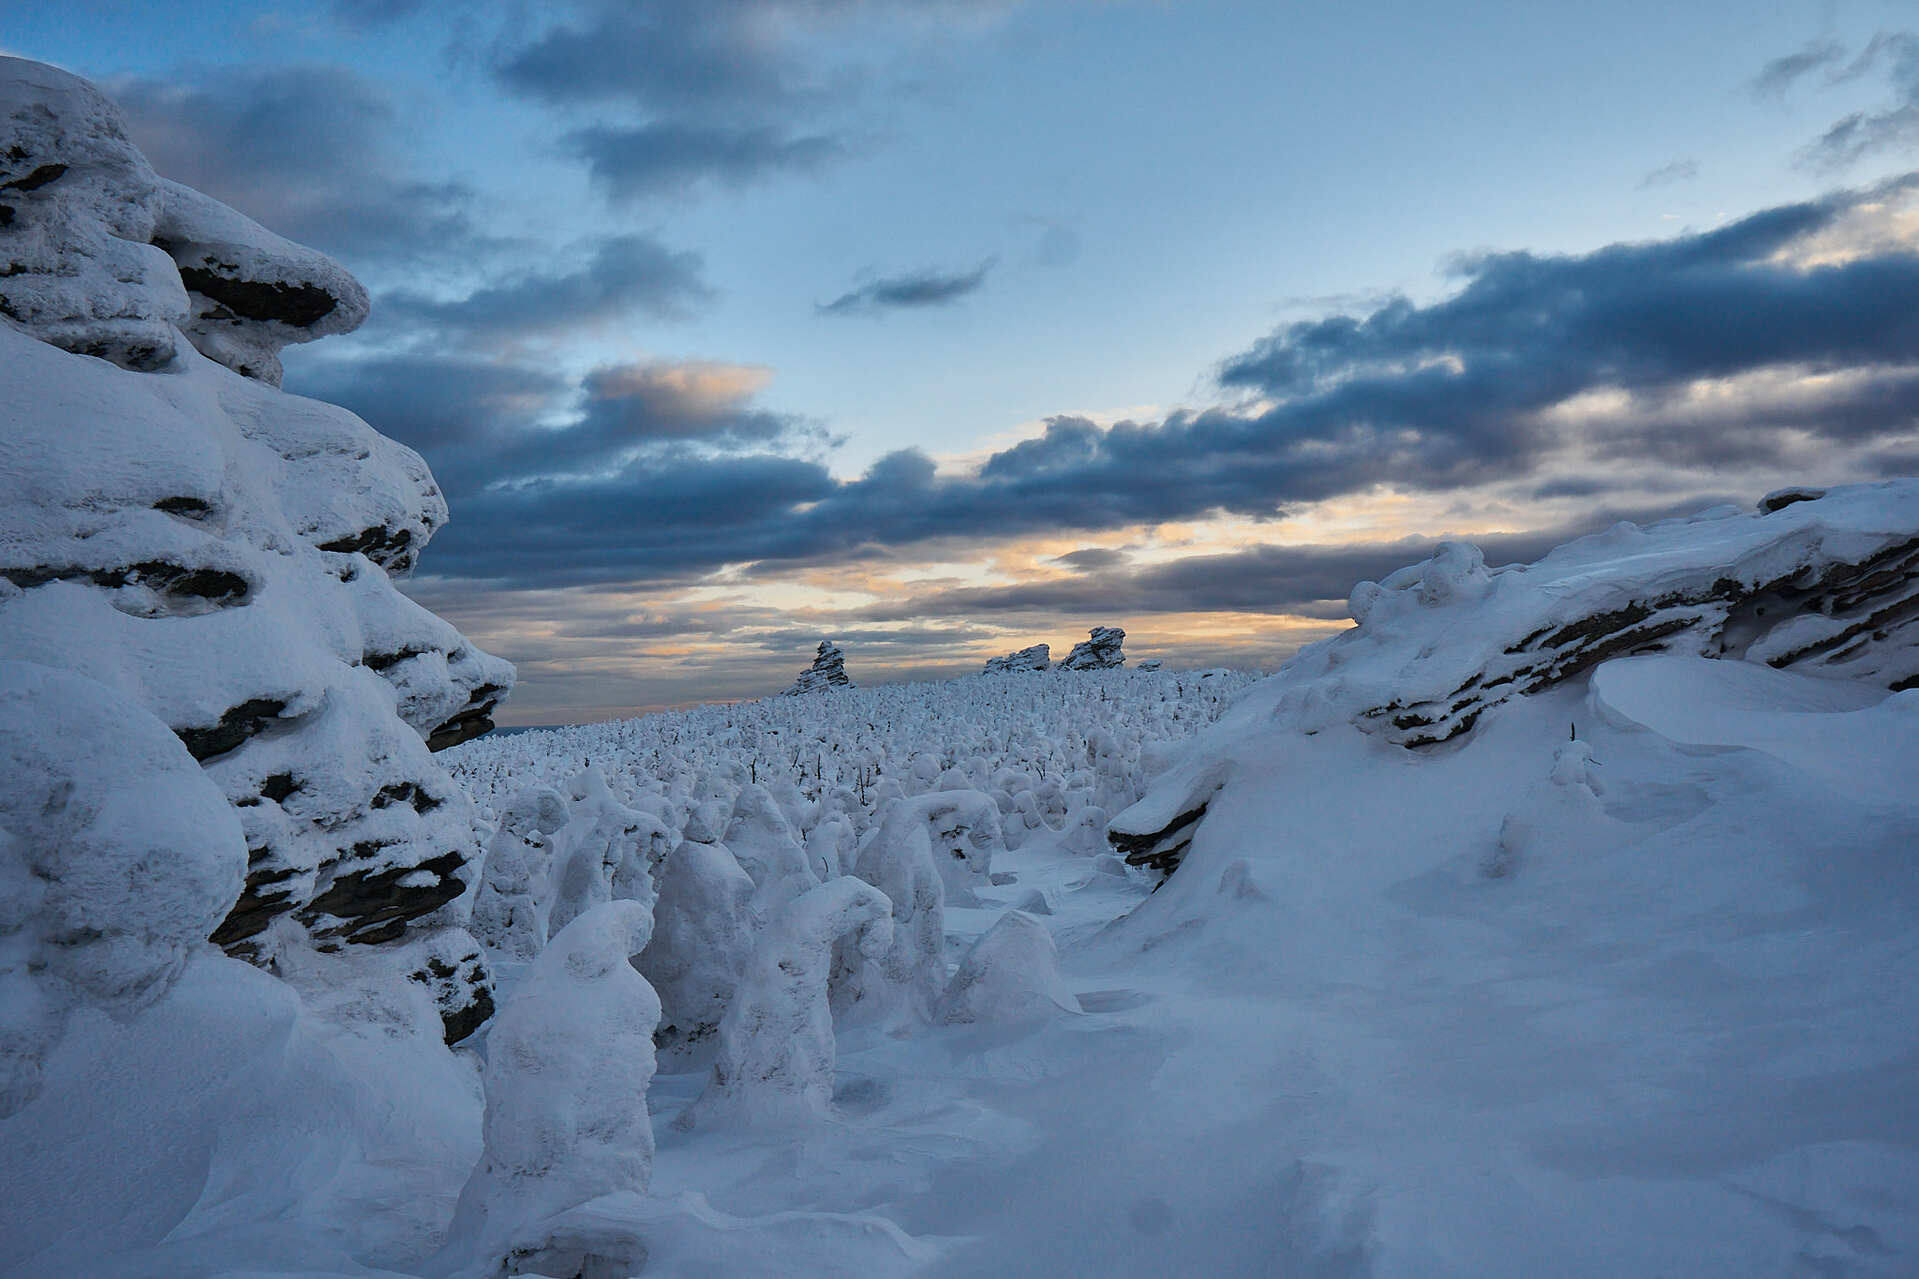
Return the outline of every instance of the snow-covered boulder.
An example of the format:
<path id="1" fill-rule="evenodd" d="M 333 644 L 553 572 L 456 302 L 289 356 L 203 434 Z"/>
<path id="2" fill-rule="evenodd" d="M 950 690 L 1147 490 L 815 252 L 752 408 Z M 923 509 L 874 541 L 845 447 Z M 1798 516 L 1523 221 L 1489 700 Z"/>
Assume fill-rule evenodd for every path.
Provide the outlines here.
<path id="1" fill-rule="evenodd" d="M 629 1274 L 644 1260 L 644 1246 L 632 1235 L 599 1239 L 598 1261 L 584 1256 L 565 1214 L 605 1196 L 643 1193 L 650 1178 L 654 1144 L 645 1095 L 655 1069 L 653 1034 L 660 1015 L 659 1000 L 629 960 L 647 946 L 653 920 L 645 903 L 618 901 L 600 904 L 577 918 L 551 940 L 496 1019 L 487 1037 L 483 1158 L 460 1196 L 446 1248 L 430 1269 L 440 1274 Z"/>
<path id="2" fill-rule="evenodd" d="M 131 145 L 116 110 L 89 85 L 55 69 L 7 57 L 0 60 L 0 256 L 0 375 L 0 402 L 14 407 L 0 441 L 0 655 L 84 674 L 169 726 L 240 817 L 249 855 L 245 888 L 212 937 L 237 955 L 256 955 L 259 937 L 276 918 L 291 916 L 324 940 L 382 944 L 444 912 L 467 893 L 476 846 L 468 801 L 428 753 L 484 731 L 513 674 L 394 587 L 448 513 L 424 461 L 340 408 L 280 393 L 266 361 L 279 344 L 352 328 L 365 313 L 365 295 L 340 267 L 269 234 L 211 201 L 158 179 Z"/>
<path id="3" fill-rule="evenodd" d="M 1018 910 L 1010 910 L 982 934 L 962 959 L 935 1008 L 934 1021 L 946 1024 L 1024 1020 L 1051 1015 L 1057 1011 L 1079 1012 L 1079 1006 L 1059 973 L 1057 949 L 1048 930 L 1036 917 Z"/>
<path id="4" fill-rule="evenodd" d="M 757 1126 L 803 1121 L 825 1115 L 830 1107 L 837 1056 L 828 987 L 835 943 L 873 960 L 881 957 L 893 937 L 893 916 L 888 898 L 871 886 L 848 875 L 818 886 L 782 905 L 761 934 L 747 970 L 719 1027 L 718 1051 L 708 1086 L 676 1123 L 685 1129 L 727 1121 Z"/>
<path id="5" fill-rule="evenodd" d="M 990 659 L 986 662 L 982 673 L 989 675 L 1017 671 L 1045 671 L 1050 665 L 1050 646 L 1044 642 L 1000 657 Z"/>
<path id="6" fill-rule="evenodd" d="M 0 1118 L 15 1112 L 38 1092 L 41 1062 L 58 1037 L 70 1008 L 86 1004 L 125 1019 L 168 988 L 238 896 L 246 864 L 246 847 L 237 816 L 173 734 L 150 713 L 94 681 L 58 669 L 0 660 Z"/>
<path id="7" fill-rule="evenodd" d="M 829 640 L 821 640 L 812 664 L 784 691 L 784 695 L 795 696 L 838 687 L 850 686 L 850 681 L 845 672 L 843 651 Z"/>
<path id="8" fill-rule="evenodd" d="M 1125 631 L 1117 627 L 1094 627 L 1089 634 L 1089 638 L 1076 644 L 1066 657 L 1060 660 L 1055 669 L 1067 671 L 1114 669 L 1124 666 L 1123 644 Z"/>
<path id="9" fill-rule="evenodd" d="M 1621 655 L 1661 653 L 1738 661 L 1896 690 L 1919 686 L 1919 479 L 1794 492 L 1791 502 L 1768 499 L 1756 513 L 1726 507 L 1642 527 L 1626 523 L 1561 546 L 1535 563 L 1488 569 L 1474 547 L 1445 543 L 1429 560 L 1353 589 L 1354 628 L 1307 648 L 1256 689 L 1110 824 L 1110 840 L 1129 863 L 1169 873 L 1178 864 L 1201 824 L 1211 798 L 1237 771 L 1249 734 L 1312 733 L 1347 724 L 1378 740 L 1417 750 L 1460 738 L 1512 699 L 1548 692 Z"/>

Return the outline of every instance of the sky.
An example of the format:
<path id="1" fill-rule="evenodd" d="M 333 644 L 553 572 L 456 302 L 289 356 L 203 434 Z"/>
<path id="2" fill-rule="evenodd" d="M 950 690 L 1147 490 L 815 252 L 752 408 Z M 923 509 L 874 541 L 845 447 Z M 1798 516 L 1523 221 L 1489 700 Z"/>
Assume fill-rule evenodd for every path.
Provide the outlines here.
<path id="1" fill-rule="evenodd" d="M 521 670 L 505 724 L 558 724 L 776 692 L 832 637 L 856 682 L 948 677 L 1038 641 L 1060 655 L 1094 625 L 1123 625 L 1130 658 L 1266 668 L 1346 623 L 1347 592 L 1455 538 L 1511 563 L 1588 530 L 1753 500 L 1774 487 L 1919 473 L 1919 9 L 1908 3 L 1284 3 L 1262 0 L 647 0 L 117 4 L 15 0 L 0 12 L 0 51 L 62 64 L 106 89 L 157 168 L 342 261 L 373 290 L 374 315 L 358 334 L 287 351 L 287 389 L 341 403 L 427 457 L 453 508 L 406 590 Z"/>

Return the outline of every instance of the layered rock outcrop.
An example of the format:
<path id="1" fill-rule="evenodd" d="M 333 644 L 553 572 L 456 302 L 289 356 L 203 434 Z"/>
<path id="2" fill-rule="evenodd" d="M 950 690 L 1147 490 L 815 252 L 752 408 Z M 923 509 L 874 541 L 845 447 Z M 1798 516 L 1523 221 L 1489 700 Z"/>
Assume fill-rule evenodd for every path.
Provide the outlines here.
<path id="1" fill-rule="evenodd" d="M 1066 671 L 1112 669 L 1122 667 L 1125 659 L 1122 647 L 1125 636 L 1124 630 L 1117 627 L 1097 627 L 1092 629 L 1087 640 L 1079 642 L 1057 665 L 1056 669 Z"/>
<path id="2" fill-rule="evenodd" d="M 1411 750 L 1435 747 L 1469 733 L 1504 703 L 1578 679 L 1608 659 L 1656 652 L 1746 662 L 1900 691 L 1919 686 L 1919 479 L 1823 490 L 1795 488 L 1768 495 L 1754 512 L 1728 506 L 1643 527 L 1625 523 L 1558 548 L 1536 563 L 1488 569 L 1476 547 L 1443 543 L 1429 560 L 1354 588 L 1350 602 L 1355 628 L 1306 649 L 1244 699 L 1232 717 L 1242 738 L 1250 720 L 1266 717 L 1268 731 L 1314 733 L 1341 723 Z M 1108 838 L 1129 863 L 1170 873 L 1200 833 L 1211 798 L 1235 772 L 1227 729 L 1210 733 L 1138 803 L 1112 820 Z"/>
<path id="3" fill-rule="evenodd" d="M 830 688 L 851 686 L 844 669 L 844 653 L 829 640 L 821 640 L 813 664 L 805 671 L 782 693 L 787 697 L 822 691 Z"/>
<path id="4" fill-rule="evenodd" d="M 279 348 L 354 327 L 366 313 L 366 293 L 339 265 L 272 235 L 218 202 L 158 178 L 129 141 L 116 109 L 90 85 L 52 67 L 0 58 L 0 403 L 8 407 L 0 444 L 0 656 L 83 674 L 168 725 L 239 816 L 249 856 L 244 890 L 211 937 L 234 953 L 251 956 L 274 919 L 295 918 L 323 944 L 392 942 L 417 925 L 445 926 L 477 852 L 467 801 L 428 753 L 490 728 L 490 712 L 512 684 L 512 671 L 395 589 L 448 511 L 424 461 L 343 409 L 277 391 Z"/>
<path id="5" fill-rule="evenodd" d="M 990 659 L 986 662 L 982 673 L 988 675 L 1013 671 L 1045 671 L 1050 665 L 1050 646 L 1044 642 L 997 658 Z"/>

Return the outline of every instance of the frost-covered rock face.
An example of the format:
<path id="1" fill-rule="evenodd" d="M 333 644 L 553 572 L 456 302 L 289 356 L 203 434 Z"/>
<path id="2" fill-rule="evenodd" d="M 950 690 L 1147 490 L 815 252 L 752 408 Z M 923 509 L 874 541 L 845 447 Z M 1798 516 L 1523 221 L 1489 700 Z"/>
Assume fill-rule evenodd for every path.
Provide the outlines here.
<path id="1" fill-rule="evenodd" d="M 278 386 L 282 372 L 277 352 L 286 345 L 357 328 L 368 312 L 367 292 L 346 271 L 322 255 L 279 238 L 223 204 L 157 176 L 127 136 L 119 111 L 89 84 L 50 66 L 0 57 L 0 259 L 0 312 L 53 345 L 136 369 L 159 369 L 177 353 L 182 336 L 203 354 L 236 371 Z"/>
<path id="2" fill-rule="evenodd" d="M 802 695 L 835 687 L 851 686 L 844 669 L 844 655 L 841 649 L 827 640 L 821 640 L 814 661 L 783 694 L 790 696 Z"/>
<path id="3" fill-rule="evenodd" d="M 1042 643 L 1000 657 L 987 660 L 982 673 L 989 675 L 1014 671 L 1044 671 L 1050 666 L 1050 645 Z"/>
<path id="4" fill-rule="evenodd" d="M 157 178 L 129 142 L 116 110 L 86 83 L 43 65 L 0 58 L 0 402 L 11 407 L 0 440 L 0 655 L 83 674 L 169 727 L 238 814 L 249 852 L 245 888 L 212 939 L 245 956 L 274 919 L 293 916 L 324 944 L 389 942 L 463 896 L 475 850 L 469 803 L 427 752 L 485 731 L 513 673 L 394 588 L 447 512 L 424 461 L 344 410 L 275 390 L 278 346 L 352 328 L 365 315 L 365 294 L 337 264 L 275 237 L 215 202 Z"/>
<path id="5" fill-rule="evenodd" d="M 1898 690 L 1919 686 L 1919 480 L 1903 480 L 1833 489 L 1792 489 L 1767 497 L 1755 513 L 1724 507 L 1643 527 L 1626 523 L 1560 547 L 1534 564 L 1488 569 L 1476 547 L 1443 543 L 1429 560 L 1355 587 L 1350 601 L 1355 628 L 1306 649 L 1244 699 L 1228 722 L 1208 733 L 1132 807 L 1111 821 L 1110 838 L 1129 863 L 1167 872 L 1179 864 L 1214 795 L 1235 773 L 1236 741 L 1256 722 L 1260 732 L 1313 733 L 1344 723 L 1395 745 L 1417 749 L 1460 738 L 1507 701 L 1552 689 L 1616 657 L 1663 653 L 1736 661 Z M 1577 788 L 1558 787 L 1556 805 L 1575 803 Z M 1514 828 L 1513 850 L 1525 843 L 1523 816 Z"/>
<path id="6" fill-rule="evenodd" d="M 1118 668 L 1124 665 L 1123 643 L 1125 636 L 1124 630 L 1116 627 L 1096 627 L 1091 630 L 1088 639 L 1079 643 L 1057 664 L 1056 669 L 1064 671 L 1098 670 Z"/>

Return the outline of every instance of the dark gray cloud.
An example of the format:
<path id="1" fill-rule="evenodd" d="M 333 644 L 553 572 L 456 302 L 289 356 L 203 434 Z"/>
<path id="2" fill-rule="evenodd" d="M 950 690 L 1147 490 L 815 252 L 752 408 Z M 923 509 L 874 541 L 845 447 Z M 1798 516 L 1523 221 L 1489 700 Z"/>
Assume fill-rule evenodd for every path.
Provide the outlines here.
<path id="1" fill-rule="evenodd" d="M 571 132 L 566 141 L 585 161 L 592 176 L 616 201 L 632 201 L 686 190 L 707 181 L 738 187 L 783 171 L 810 171 L 846 153 L 847 144 L 836 136 L 817 134 L 794 135 L 774 125 L 757 124 L 741 126 L 668 120 L 632 126 L 595 126 Z"/>
<path id="2" fill-rule="evenodd" d="M 1125 551 L 1117 548 L 1089 547 L 1076 550 L 1053 558 L 1050 562 L 1081 572 L 1109 569 L 1128 563 L 1132 557 Z"/>
<path id="3" fill-rule="evenodd" d="M 671 250 L 646 235 L 626 234 L 603 240 L 577 269 L 561 271 L 529 271 L 483 287 L 457 300 L 440 300 L 409 292 L 388 293 L 379 300 L 374 319 L 384 328 L 414 333 L 429 329 L 440 341 L 482 343 L 549 335 L 598 326 L 636 312 L 658 319 L 682 319 L 712 294 L 702 278 L 703 262 L 697 253 Z"/>
<path id="4" fill-rule="evenodd" d="M 1457 291 L 1426 306 L 1391 297 L 1364 313 L 1290 322 L 1221 366 L 1220 382 L 1249 396 L 1248 404 L 1103 427 L 1078 417 L 1053 418 L 1041 434 L 991 455 L 975 474 L 939 474 L 931 459 L 911 449 L 885 456 L 854 480 L 837 480 L 820 459 L 817 428 L 750 407 L 751 386 L 676 401 L 656 382 L 605 375 L 538 430 L 493 418 L 501 393 L 490 387 L 465 438 L 427 450 L 454 501 L 455 524 L 427 555 L 427 571 L 521 583 L 688 580 L 727 565 L 869 560 L 909 546 L 1147 525 L 1220 513 L 1266 519 L 1295 506 L 1386 487 L 1433 494 L 1510 481 L 1566 482 L 1550 468 L 1567 446 L 1649 467 L 1776 469 L 1795 479 L 1809 453 L 1860 458 L 1898 455 L 1919 428 L 1919 254 L 1893 247 L 1810 267 L 1794 263 L 1791 250 L 1864 205 L 1907 196 L 1919 178 L 1763 211 L 1713 231 L 1577 254 L 1487 253 L 1461 261 Z M 444 437 L 445 405 L 419 431 L 380 412 L 377 396 L 337 382 L 326 391 L 404 438 Z M 1753 391 L 1743 400 L 1689 395 L 1699 380 L 1751 377 L 1794 389 Z M 462 403 L 472 400 L 457 363 L 428 378 Z M 1606 391 L 1598 408 L 1579 397 Z"/>
<path id="5" fill-rule="evenodd" d="M 994 264 L 990 259 L 969 272 L 945 273 L 930 270 L 876 279 L 815 308 L 822 314 L 875 314 L 890 310 L 927 308 L 952 304 L 980 289 Z"/>
<path id="6" fill-rule="evenodd" d="M 202 76 L 161 80 L 123 76 L 102 85 L 126 113 L 131 135 L 161 174 L 219 198 L 280 234 L 349 260 L 395 261 L 470 255 L 491 242 L 480 229 L 472 213 L 473 193 L 459 181 L 421 173 L 393 144 L 405 131 L 397 107 L 380 87 L 354 72 L 333 66 L 229 67 Z"/>
<path id="7" fill-rule="evenodd" d="M 853 6 L 849 3 L 795 3 L 790 0 L 626 0 L 580 6 L 576 14 L 499 53 L 496 71 L 508 88 L 553 104 L 618 103 L 658 113 L 793 109 L 814 103 L 828 91 L 805 61 L 791 36 L 794 21 Z"/>

